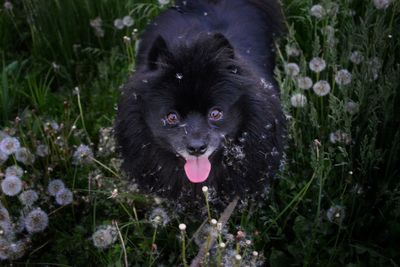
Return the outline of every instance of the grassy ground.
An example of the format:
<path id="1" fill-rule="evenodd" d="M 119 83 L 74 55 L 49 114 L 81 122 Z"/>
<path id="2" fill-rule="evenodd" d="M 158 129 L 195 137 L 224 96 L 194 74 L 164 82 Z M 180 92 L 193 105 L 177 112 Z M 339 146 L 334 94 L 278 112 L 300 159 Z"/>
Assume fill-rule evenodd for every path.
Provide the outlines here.
<path id="1" fill-rule="evenodd" d="M 358 0 L 283 0 L 283 9 L 287 19 L 288 35 L 278 43 L 276 76 L 282 88 L 282 102 L 287 113 L 289 132 L 286 164 L 272 186 L 270 196 L 261 210 L 254 204 L 234 213 L 227 227 L 220 229 L 210 221 L 205 210 L 200 219 L 189 214 L 177 214 L 135 193 L 135 188 L 124 180 L 111 132 L 120 86 L 135 67 L 134 54 L 138 35 L 148 21 L 166 7 L 155 1 L 23 0 L 2 1 L 0 9 L 0 146 L 1 203 L 0 208 L 0 264 L 76 266 L 123 266 L 128 262 L 130 266 L 168 266 L 185 265 L 198 253 L 198 244 L 211 235 L 218 236 L 218 245 L 209 259 L 210 265 L 239 266 L 398 266 L 400 262 L 400 186 L 399 182 L 400 150 L 400 2 L 395 0 L 382 9 L 378 4 L 386 1 Z M 207 222 L 200 234 L 196 232 L 203 220 Z M 188 227 L 183 231 L 177 227 L 183 222 Z M 210 217 L 219 218 L 212 209 Z"/>

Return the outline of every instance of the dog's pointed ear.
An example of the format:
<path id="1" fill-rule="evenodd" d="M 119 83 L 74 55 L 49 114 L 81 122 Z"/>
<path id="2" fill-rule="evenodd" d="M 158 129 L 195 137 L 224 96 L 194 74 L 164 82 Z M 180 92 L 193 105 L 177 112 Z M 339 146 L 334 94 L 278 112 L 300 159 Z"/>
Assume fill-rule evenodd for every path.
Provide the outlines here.
<path id="1" fill-rule="evenodd" d="M 217 47 L 216 48 L 217 51 L 222 50 L 223 50 L 224 54 L 225 55 L 226 55 L 230 58 L 235 58 L 235 54 L 233 46 L 231 44 L 227 38 L 221 33 L 215 33 L 212 37 L 213 40 Z"/>
<path id="2" fill-rule="evenodd" d="M 149 69 L 152 70 L 156 70 L 160 68 L 164 65 L 166 65 L 167 61 L 171 54 L 168 49 L 167 43 L 166 42 L 162 36 L 158 35 L 156 39 L 154 41 L 150 50 L 149 51 L 147 60 Z"/>

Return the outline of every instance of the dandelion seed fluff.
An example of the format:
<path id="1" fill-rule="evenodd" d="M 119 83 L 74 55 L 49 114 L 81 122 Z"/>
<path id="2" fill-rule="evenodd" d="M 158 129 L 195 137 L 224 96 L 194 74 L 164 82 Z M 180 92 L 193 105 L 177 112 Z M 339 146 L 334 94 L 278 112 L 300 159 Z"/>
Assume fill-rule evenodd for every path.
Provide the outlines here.
<path id="1" fill-rule="evenodd" d="M 348 70 L 344 69 L 342 69 L 337 72 L 335 76 L 335 80 L 338 85 L 346 85 L 350 84 L 352 80 L 352 76 L 350 72 Z"/>
<path id="2" fill-rule="evenodd" d="M 351 101 L 348 101 L 345 105 L 345 111 L 352 115 L 356 114 L 358 112 L 359 108 L 359 104 L 355 102 L 350 100 Z"/>
<path id="3" fill-rule="evenodd" d="M 17 138 L 13 137 L 5 137 L 0 143 L 0 150 L 7 155 L 10 155 L 16 152 L 20 147 L 20 143 Z"/>
<path id="4" fill-rule="evenodd" d="M 170 0 L 158 0 L 158 3 L 163 6 L 164 5 L 165 5 L 169 4 Z"/>
<path id="5" fill-rule="evenodd" d="M 105 249 L 112 245 L 116 240 L 116 230 L 113 226 L 108 226 L 104 229 L 100 229 L 95 232 L 92 236 L 93 244 L 96 247 L 101 249 Z"/>
<path id="6" fill-rule="evenodd" d="M 123 20 L 118 18 L 119 19 L 115 19 L 114 22 L 114 27 L 119 30 L 123 29 L 125 25 L 124 26 Z"/>
<path id="7" fill-rule="evenodd" d="M 64 188 L 60 190 L 59 190 L 56 195 L 56 203 L 59 205 L 68 205 L 72 203 L 73 201 L 73 194 L 69 189 L 65 188 Z"/>
<path id="8" fill-rule="evenodd" d="M 130 16 L 124 16 L 122 20 L 124 25 L 127 27 L 129 27 L 133 25 L 134 23 L 134 21 L 132 17 Z"/>
<path id="9" fill-rule="evenodd" d="M 28 233 L 32 234 L 44 231 L 47 228 L 48 224 L 48 217 L 47 213 L 46 213 L 39 208 L 36 209 L 31 211 L 25 218 L 25 228 L 28 232 Z"/>
<path id="10" fill-rule="evenodd" d="M 318 73 L 322 71 L 326 68 L 326 64 L 325 60 L 319 57 L 315 57 L 309 62 L 309 66 L 310 70 L 314 71 L 314 72 Z"/>
<path id="11" fill-rule="evenodd" d="M 295 45 L 286 45 L 286 52 L 288 56 L 297 57 L 300 55 L 300 49 Z"/>
<path id="12" fill-rule="evenodd" d="M 373 0 L 373 2 L 374 6 L 378 9 L 387 9 L 391 3 L 393 1 L 391 0 Z"/>
<path id="13" fill-rule="evenodd" d="M 164 209 L 160 208 L 155 208 L 151 213 L 149 217 L 149 221 L 153 224 L 154 227 L 165 226 L 170 222 L 170 219 L 167 213 Z"/>
<path id="14" fill-rule="evenodd" d="M 292 96 L 290 100 L 292 106 L 297 108 L 301 108 L 306 106 L 307 102 L 307 100 L 306 96 L 300 93 L 299 93 L 292 95 Z"/>
<path id="15" fill-rule="evenodd" d="M 330 133 L 329 138 L 329 139 L 332 144 L 340 143 L 345 144 L 347 145 L 351 143 L 351 137 L 350 135 L 346 133 L 341 130 L 337 130 L 337 131 Z"/>
<path id="16" fill-rule="evenodd" d="M 313 89 L 314 93 L 319 96 L 324 96 L 330 93 L 331 88 L 328 82 L 324 80 L 321 80 L 314 84 Z"/>
<path id="17" fill-rule="evenodd" d="M 65 188 L 64 182 L 63 181 L 59 179 L 54 179 L 56 180 L 51 180 L 48 185 L 48 193 L 52 196 L 56 196 L 57 193 L 61 190 Z"/>
<path id="18" fill-rule="evenodd" d="M 24 147 L 20 147 L 15 153 L 16 160 L 26 165 L 28 164 L 32 164 L 34 161 L 34 155 L 26 148 Z"/>
<path id="19" fill-rule="evenodd" d="M 13 9 L 13 4 L 9 1 L 5 1 L 3 7 L 4 5 L 4 9 L 8 11 L 12 11 Z"/>
<path id="20" fill-rule="evenodd" d="M 297 80 L 297 84 L 299 88 L 305 90 L 309 90 L 313 85 L 313 80 L 312 82 L 311 78 L 307 77 L 298 77 Z"/>
<path id="21" fill-rule="evenodd" d="M 9 176 L 16 176 L 20 178 L 21 178 L 24 172 L 24 170 L 20 167 L 17 165 L 14 165 L 7 167 L 5 175 L 6 177 Z"/>
<path id="22" fill-rule="evenodd" d="M 33 190 L 28 190 L 23 192 L 19 195 L 19 199 L 22 204 L 26 206 L 30 207 L 37 201 L 39 197 L 37 192 Z"/>
<path id="23" fill-rule="evenodd" d="M 312 6 L 310 10 L 311 15 L 319 19 L 321 19 L 325 16 L 326 12 L 324 8 L 320 5 L 319 4 Z"/>
<path id="24" fill-rule="evenodd" d="M 9 213 L 7 209 L 3 207 L 0 207 L 0 222 L 9 222 L 10 220 L 10 218 Z"/>
<path id="25" fill-rule="evenodd" d="M 331 223 L 341 224 L 343 221 L 345 217 L 345 211 L 344 207 L 339 205 L 335 205 L 335 206 L 330 207 L 327 211 L 326 215 L 328 219 Z"/>
<path id="26" fill-rule="evenodd" d="M 1 150 L 0 151 L 0 165 L 7 161 L 9 156 L 9 155 L 5 153 Z"/>
<path id="27" fill-rule="evenodd" d="M 22 189 L 22 183 L 21 179 L 16 176 L 10 176 L 12 175 L 8 176 L 1 182 L 1 187 L 4 194 L 10 196 L 14 196 L 18 194 Z"/>
<path id="28" fill-rule="evenodd" d="M 357 65 L 361 63 L 363 60 L 364 59 L 362 53 L 359 51 L 353 51 L 350 56 L 350 60 L 352 63 Z"/>
<path id="29" fill-rule="evenodd" d="M 298 75 L 300 73 L 300 69 L 298 65 L 295 63 L 288 63 L 287 65 L 286 63 L 285 70 L 286 74 L 293 77 Z"/>
<path id="30" fill-rule="evenodd" d="M 40 157 L 44 157 L 49 155 L 49 147 L 47 145 L 41 144 L 37 146 L 36 151 L 36 155 Z"/>
<path id="31" fill-rule="evenodd" d="M 93 153 L 90 147 L 86 145 L 80 145 L 76 150 L 73 155 L 73 164 L 78 165 L 82 164 L 82 165 L 91 163 L 93 159 Z"/>

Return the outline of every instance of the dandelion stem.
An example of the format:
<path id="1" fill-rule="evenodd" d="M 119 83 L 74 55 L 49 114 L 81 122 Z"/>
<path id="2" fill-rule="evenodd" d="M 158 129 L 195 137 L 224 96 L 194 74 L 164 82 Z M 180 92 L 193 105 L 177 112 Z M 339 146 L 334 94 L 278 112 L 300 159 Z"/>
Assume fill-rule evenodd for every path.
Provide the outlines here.
<path id="1" fill-rule="evenodd" d="M 128 261 L 126 249 L 125 245 L 124 240 L 121 233 L 119 228 L 118 225 L 117 221 L 113 221 L 113 223 L 115 226 L 117 230 L 118 234 L 121 244 L 124 256 L 124 263 L 125 267 L 128 267 L 129 266 Z"/>

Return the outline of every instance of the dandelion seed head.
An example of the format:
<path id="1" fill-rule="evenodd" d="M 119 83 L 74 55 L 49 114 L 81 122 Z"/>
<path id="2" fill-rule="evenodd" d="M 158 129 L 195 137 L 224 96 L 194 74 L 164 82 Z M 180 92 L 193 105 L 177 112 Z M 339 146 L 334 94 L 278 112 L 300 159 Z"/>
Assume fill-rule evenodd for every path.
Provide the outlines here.
<path id="1" fill-rule="evenodd" d="M 10 220 L 10 218 L 8 210 L 4 207 L 1 207 L 0 205 L 0 222 L 9 222 Z"/>
<path id="2" fill-rule="evenodd" d="M 373 0 L 373 2 L 374 6 L 378 9 L 387 9 L 391 3 L 393 1 L 391 0 Z"/>
<path id="3" fill-rule="evenodd" d="M 170 0 L 158 0 L 158 2 L 161 6 L 169 4 Z"/>
<path id="4" fill-rule="evenodd" d="M 306 96 L 300 93 L 297 93 L 293 95 L 292 96 L 290 99 L 291 104 L 293 107 L 300 108 L 305 107 L 307 103 L 307 99 Z"/>
<path id="5" fill-rule="evenodd" d="M 93 158 L 93 153 L 90 147 L 86 145 L 80 145 L 76 150 L 73 155 L 73 164 L 78 165 L 82 165 L 89 164 L 92 162 Z"/>
<path id="6" fill-rule="evenodd" d="M 342 143 L 347 145 L 351 143 L 351 137 L 350 135 L 346 133 L 341 130 L 337 130 L 337 131 L 331 133 L 330 132 L 329 139 L 332 144 Z"/>
<path id="7" fill-rule="evenodd" d="M 23 147 L 20 147 L 15 153 L 16 160 L 26 165 L 28 164 L 32 164 L 33 163 L 35 159 L 34 160 L 34 156 L 27 148 Z"/>
<path id="8" fill-rule="evenodd" d="M 102 21 L 101 17 L 97 16 L 99 17 L 94 18 L 96 19 L 90 20 L 90 26 L 94 28 L 102 27 L 103 22 Z"/>
<path id="9" fill-rule="evenodd" d="M 47 145 L 41 144 L 37 146 L 36 151 L 36 155 L 40 157 L 44 157 L 48 155 L 49 155 L 49 147 Z"/>
<path id="10" fill-rule="evenodd" d="M 115 19 L 114 22 L 114 27 L 119 30 L 123 29 L 125 25 L 124 24 L 122 19 L 118 18 L 119 19 Z"/>
<path id="11" fill-rule="evenodd" d="M 5 174 L 6 178 L 8 176 L 16 176 L 20 178 L 23 176 L 24 172 L 24 170 L 20 167 L 17 165 L 13 165 L 8 167 L 7 166 Z"/>
<path id="12" fill-rule="evenodd" d="M 1 150 L 0 151 L 0 165 L 7 161 L 9 156 L 9 155 L 5 153 Z"/>
<path id="13" fill-rule="evenodd" d="M 34 203 L 38 200 L 39 196 L 37 192 L 33 190 L 26 190 L 19 195 L 19 199 L 22 204 L 29 207 L 33 206 Z"/>
<path id="14" fill-rule="evenodd" d="M 338 205 L 334 205 L 328 209 L 326 214 L 327 218 L 331 223 L 340 224 L 342 223 L 345 217 L 345 208 L 342 206 Z"/>
<path id="15" fill-rule="evenodd" d="M 170 219 L 167 213 L 164 209 L 160 208 L 154 208 L 150 214 L 149 219 L 149 221 L 154 225 L 152 226 L 157 227 L 162 226 L 163 227 L 167 225 L 170 221 Z"/>
<path id="16" fill-rule="evenodd" d="M 321 5 L 317 4 L 317 5 L 312 6 L 310 10 L 311 15 L 317 18 L 317 19 L 321 19 L 326 15 L 326 11 L 325 10 Z"/>
<path id="17" fill-rule="evenodd" d="M 10 155 L 16 152 L 20 147 L 20 143 L 17 138 L 13 137 L 5 137 L 0 143 L 0 149 L 4 154 L 9 155 Z"/>
<path id="18" fill-rule="evenodd" d="M 48 185 L 48 190 L 47 188 L 48 193 L 52 196 L 56 196 L 59 191 L 65 188 L 64 182 L 63 181 L 59 179 L 54 179 L 56 180 L 51 180 Z"/>
<path id="19" fill-rule="evenodd" d="M 361 52 L 359 51 L 353 51 L 350 56 L 350 61 L 354 64 L 358 65 L 359 64 L 364 60 L 364 58 Z"/>
<path id="20" fill-rule="evenodd" d="M 286 45 L 286 47 L 285 47 L 287 55 L 293 57 L 298 57 L 300 54 L 300 50 L 297 45 L 291 44 L 293 45 Z"/>
<path id="21" fill-rule="evenodd" d="M 92 236 L 93 244 L 96 247 L 101 249 L 105 249 L 112 245 L 116 240 L 117 238 L 117 231 L 115 227 L 111 226 L 102 226 L 106 228 L 97 230 Z"/>
<path id="22" fill-rule="evenodd" d="M 5 1 L 3 6 L 5 10 L 6 10 L 10 12 L 13 10 L 13 4 L 9 1 Z"/>
<path id="23" fill-rule="evenodd" d="M 298 65 L 295 63 L 287 63 L 285 67 L 285 73 L 288 75 L 293 77 L 298 75 L 300 73 L 300 69 Z"/>
<path id="24" fill-rule="evenodd" d="M 338 85 L 346 85 L 350 84 L 352 80 L 352 76 L 350 72 L 349 71 L 345 69 L 342 69 L 338 71 L 335 76 L 335 80 Z"/>
<path id="25" fill-rule="evenodd" d="M 203 186 L 202 189 L 203 194 L 204 193 L 208 192 L 208 187 L 207 186 Z"/>
<path id="26" fill-rule="evenodd" d="M 359 104 L 351 100 L 349 101 L 345 104 L 345 111 L 352 115 L 356 114 L 358 112 L 359 108 Z"/>
<path id="27" fill-rule="evenodd" d="M 312 79 L 306 76 L 307 77 L 298 77 L 297 80 L 297 84 L 299 88 L 304 90 L 308 90 L 313 86 L 313 82 Z"/>
<path id="28" fill-rule="evenodd" d="M 73 201 L 73 194 L 70 190 L 66 188 L 61 188 L 56 194 L 55 199 L 57 204 L 63 206 L 71 204 Z"/>
<path id="29" fill-rule="evenodd" d="M 46 213 L 39 208 L 37 208 L 28 213 L 25 218 L 24 222 L 25 228 L 28 232 L 28 233 L 32 234 L 36 233 L 41 232 L 47 228 L 48 224 L 48 217 L 47 213 Z"/>
<path id="30" fill-rule="evenodd" d="M 321 80 L 314 84 L 313 89 L 314 93 L 319 96 L 324 96 L 330 93 L 331 88 L 328 82 L 324 80 Z"/>
<path id="31" fill-rule="evenodd" d="M 10 196 L 14 196 L 18 194 L 22 189 L 22 182 L 20 178 L 19 177 L 10 175 L 11 176 L 7 176 L 1 183 L 1 187 L 4 194 Z"/>
<path id="32" fill-rule="evenodd" d="M 309 63 L 309 68 L 314 72 L 318 73 L 322 71 L 326 68 L 326 64 L 325 60 L 319 57 L 314 57 Z"/>
<path id="33" fill-rule="evenodd" d="M 134 21 L 132 17 L 130 16 L 124 16 L 122 20 L 124 25 L 124 26 L 129 27 L 131 27 L 134 23 Z"/>

